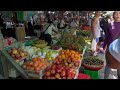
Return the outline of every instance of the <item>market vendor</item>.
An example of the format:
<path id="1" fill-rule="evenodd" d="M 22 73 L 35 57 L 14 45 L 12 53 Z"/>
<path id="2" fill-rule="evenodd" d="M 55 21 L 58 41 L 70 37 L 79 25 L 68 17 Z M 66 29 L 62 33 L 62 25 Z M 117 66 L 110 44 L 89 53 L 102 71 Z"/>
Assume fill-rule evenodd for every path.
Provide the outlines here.
<path id="1" fill-rule="evenodd" d="M 53 24 L 53 22 L 48 20 L 48 21 L 43 28 L 43 31 L 40 37 L 40 39 L 44 40 L 49 44 L 47 45 L 52 45 L 52 37 L 51 37 L 53 33 L 53 32 L 57 33 L 57 29 Z"/>

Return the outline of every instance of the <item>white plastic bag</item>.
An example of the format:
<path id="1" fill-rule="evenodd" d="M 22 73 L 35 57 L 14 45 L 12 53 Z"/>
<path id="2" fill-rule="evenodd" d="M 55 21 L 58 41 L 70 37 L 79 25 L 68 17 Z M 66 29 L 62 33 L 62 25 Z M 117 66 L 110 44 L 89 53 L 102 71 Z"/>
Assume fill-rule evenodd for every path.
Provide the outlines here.
<path id="1" fill-rule="evenodd" d="M 91 49 L 92 51 L 96 51 L 96 48 L 97 44 L 96 39 L 93 38 L 91 45 Z"/>

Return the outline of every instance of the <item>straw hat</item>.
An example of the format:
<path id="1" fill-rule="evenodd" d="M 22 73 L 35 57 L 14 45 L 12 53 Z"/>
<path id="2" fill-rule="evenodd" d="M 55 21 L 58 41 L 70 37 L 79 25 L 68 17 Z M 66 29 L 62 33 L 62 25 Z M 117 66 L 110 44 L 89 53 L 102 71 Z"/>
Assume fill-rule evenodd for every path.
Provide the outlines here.
<path id="1" fill-rule="evenodd" d="M 106 58 L 107 64 L 110 68 L 116 69 L 120 69 L 120 36 L 119 38 L 115 40 L 110 44 L 109 49 L 106 54 Z"/>

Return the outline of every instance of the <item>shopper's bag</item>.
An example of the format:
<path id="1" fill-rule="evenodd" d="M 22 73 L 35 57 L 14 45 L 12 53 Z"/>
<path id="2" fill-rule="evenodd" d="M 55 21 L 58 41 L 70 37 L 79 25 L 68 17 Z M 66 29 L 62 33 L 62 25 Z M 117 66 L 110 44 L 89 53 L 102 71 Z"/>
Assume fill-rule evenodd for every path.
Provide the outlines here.
<path id="1" fill-rule="evenodd" d="M 92 51 L 96 51 L 97 44 L 96 39 L 93 38 L 91 45 L 91 49 Z"/>
<path id="2" fill-rule="evenodd" d="M 49 28 L 51 24 L 49 25 L 48 26 L 41 34 L 39 38 L 39 39 L 44 40 L 45 38 L 45 31 Z"/>

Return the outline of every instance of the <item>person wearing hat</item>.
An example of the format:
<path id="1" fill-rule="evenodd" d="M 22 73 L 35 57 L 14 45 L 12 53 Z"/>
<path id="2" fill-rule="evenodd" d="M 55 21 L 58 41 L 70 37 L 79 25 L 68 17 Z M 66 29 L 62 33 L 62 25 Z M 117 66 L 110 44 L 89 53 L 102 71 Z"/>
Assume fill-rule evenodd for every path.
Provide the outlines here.
<path id="1" fill-rule="evenodd" d="M 104 74 L 104 78 L 107 79 L 109 79 L 110 72 L 112 71 L 111 68 L 115 68 L 114 69 L 116 68 L 112 67 L 116 65 L 116 67 L 118 63 L 114 64 L 113 62 L 110 62 L 114 60 L 115 62 L 115 59 L 112 60 L 112 57 L 110 53 L 112 52 L 110 51 L 109 53 L 109 48 L 114 48 L 112 47 L 115 46 L 116 48 L 113 49 L 116 49 L 117 51 L 118 47 L 116 47 L 117 46 L 110 43 L 114 43 L 117 42 L 113 40 L 117 40 L 116 39 L 117 38 L 120 36 L 120 11 L 116 11 L 114 12 L 113 13 L 114 22 L 110 23 L 108 29 L 107 36 L 105 42 L 107 48 L 106 53 L 106 62 L 107 60 Z M 119 72 L 119 71 L 120 70 L 116 71 Z M 120 75 L 120 74 L 118 75 L 119 77 Z M 114 45 L 112 46 L 110 45 Z M 117 53 L 116 55 L 118 55 Z M 118 40 L 120 39 L 117 39 Z"/>
<path id="2" fill-rule="evenodd" d="M 113 69 L 117 69 L 117 75 L 119 80 L 120 78 L 120 36 L 119 38 L 113 41 L 109 46 L 108 50 L 106 54 L 106 60 L 108 67 L 112 68 Z"/>

